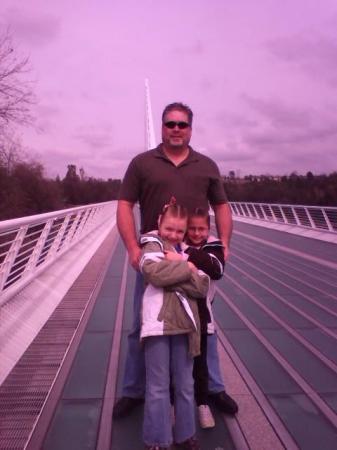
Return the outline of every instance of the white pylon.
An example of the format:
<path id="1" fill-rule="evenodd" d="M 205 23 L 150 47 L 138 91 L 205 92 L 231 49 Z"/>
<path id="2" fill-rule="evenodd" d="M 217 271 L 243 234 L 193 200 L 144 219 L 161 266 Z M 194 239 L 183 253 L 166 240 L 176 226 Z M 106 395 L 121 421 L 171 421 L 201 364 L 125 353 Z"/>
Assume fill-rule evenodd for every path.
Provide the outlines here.
<path id="1" fill-rule="evenodd" d="M 149 81 L 146 77 L 145 82 L 145 122 L 146 142 L 146 146 L 147 150 L 151 149 L 156 147 L 156 141 L 155 136 L 153 119 L 152 112 L 150 94 L 149 85 Z"/>

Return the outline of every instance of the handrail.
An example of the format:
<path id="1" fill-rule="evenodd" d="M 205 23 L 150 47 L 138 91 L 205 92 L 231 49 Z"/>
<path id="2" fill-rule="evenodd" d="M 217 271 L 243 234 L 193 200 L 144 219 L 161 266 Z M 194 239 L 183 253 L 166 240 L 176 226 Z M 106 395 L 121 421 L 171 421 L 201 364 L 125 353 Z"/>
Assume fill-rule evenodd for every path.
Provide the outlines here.
<path id="1" fill-rule="evenodd" d="M 116 210 L 116 201 L 88 205 L 10 220 L 0 222 L 0 305 L 9 299 L 39 273 L 51 264 L 74 245 L 93 231 L 109 222 L 113 224 Z"/>
<path id="2" fill-rule="evenodd" d="M 91 232 L 110 221 L 114 222 L 116 202 L 105 202 L 14 219 L 0 222 L 0 305 L 9 299 L 39 273 L 53 263 L 56 259 Z M 337 207 L 324 207 L 297 205 L 290 205 L 244 202 L 229 202 L 234 217 L 243 217 L 261 221 L 285 224 L 333 233 L 337 233 Z"/>
<path id="3" fill-rule="evenodd" d="M 300 205 L 278 204 L 257 203 L 249 202 L 230 202 L 230 205 L 233 217 L 242 217 L 269 222 L 286 224 L 305 228 L 334 233 L 337 233 L 337 207 L 330 207 L 310 206 Z"/>

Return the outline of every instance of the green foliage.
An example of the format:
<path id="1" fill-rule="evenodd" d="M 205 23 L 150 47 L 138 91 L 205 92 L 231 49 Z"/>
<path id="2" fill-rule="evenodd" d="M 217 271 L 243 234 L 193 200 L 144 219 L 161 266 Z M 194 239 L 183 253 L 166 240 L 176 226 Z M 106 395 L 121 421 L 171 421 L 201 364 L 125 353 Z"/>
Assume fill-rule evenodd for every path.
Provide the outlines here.
<path id="1" fill-rule="evenodd" d="M 277 177 L 261 176 L 247 176 L 243 179 L 234 179 L 230 177 L 226 177 L 224 182 L 229 201 L 255 202 L 268 203 L 293 204 L 328 206 L 337 206 L 337 171 L 327 175 L 321 175 L 315 176 L 309 171 L 304 177 L 293 173 L 288 176 Z"/>
<path id="2" fill-rule="evenodd" d="M 44 178 L 43 173 L 43 167 L 38 163 L 21 162 L 14 165 L 10 173 L 0 166 L 0 220 L 2 220 L 29 215 L 60 209 L 62 205 L 60 193 L 55 181 Z"/>
<path id="3" fill-rule="evenodd" d="M 84 176 L 84 172 L 82 169 L 81 177 L 77 175 L 76 165 L 68 165 L 68 170 L 66 176 L 61 182 L 61 186 L 65 205 L 69 206 L 95 203 L 113 200 L 117 199 L 118 194 L 121 182 L 121 180 L 114 180 L 110 179 L 106 180 L 91 178 L 93 177 L 88 178 Z"/>
<path id="4" fill-rule="evenodd" d="M 6 164 L 4 159 L 0 160 L 0 220 L 4 220 L 19 217 L 47 212 L 76 206 L 113 200 L 117 199 L 121 181 L 109 179 L 108 181 L 92 178 L 85 178 L 81 179 L 76 172 L 76 166 L 69 164 L 67 174 L 63 180 L 58 177 L 54 180 L 45 177 L 43 167 L 40 163 L 23 161 L 19 159 L 12 161 L 10 167 Z"/>

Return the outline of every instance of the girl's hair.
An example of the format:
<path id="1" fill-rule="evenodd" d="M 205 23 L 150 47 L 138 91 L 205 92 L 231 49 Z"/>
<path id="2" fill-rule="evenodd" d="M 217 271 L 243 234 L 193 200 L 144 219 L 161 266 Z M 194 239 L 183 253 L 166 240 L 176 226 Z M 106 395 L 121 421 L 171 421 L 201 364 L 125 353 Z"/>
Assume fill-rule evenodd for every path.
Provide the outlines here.
<path id="1" fill-rule="evenodd" d="M 189 220 L 192 218 L 196 217 L 199 218 L 204 218 L 206 221 L 209 229 L 210 227 L 210 217 L 209 213 L 205 209 L 198 207 L 193 212 L 189 214 Z"/>
<path id="2" fill-rule="evenodd" d="M 163 219 L 168 215 L 175 218 L 185 219 L 188 220 L 188 213 L 187 209 L 183 206 L 176 203 L 176 199 L 172 196 L 168 204 L 164 205 L 161 215 L 159 217 L 159 224 L 161 224 Z"/>

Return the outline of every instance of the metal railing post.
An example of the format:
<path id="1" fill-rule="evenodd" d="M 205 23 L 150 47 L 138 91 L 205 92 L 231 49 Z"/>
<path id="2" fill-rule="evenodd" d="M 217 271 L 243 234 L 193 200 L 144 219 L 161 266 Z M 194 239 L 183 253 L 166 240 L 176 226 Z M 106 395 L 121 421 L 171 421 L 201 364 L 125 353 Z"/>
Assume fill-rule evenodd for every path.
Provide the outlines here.
<path id="1" fill-rule="evenodd" d="M 326 222 L 328 229 L 333 232 L 334 230 L 334 229 L 331 223 L 329 218 L 326 213 L 325 208 L 321 208 L 321 211 L 324 218 Z"/>
<path id="2" fill-rule="evenodd" d="M 39 238 L 36 244 L 35 245 L 31 255 L 28 261 L 24 270 L 24 272 L 32 272 L 36 265 L 46 241 L 53 222 L 53 220 L 52 219 L 47 221 Z"/>
<path id="3" fill-rule="evenodd" d="M 310 211 L 309 212 L 308 207 L 305 207 L 305 210 L 311 226 L 312 228 L 317 229 L 317 228 L 313 219 L 312 218 Z"/>
<path id="4" fill-rule="evenodd" d="M 281 213 L 281 215 L 283 219 L 284 223 L 288 224 L 289 223 L 287 218 L 283 210 L 283 205 L 279 205 L 279 209 Z"/>
<path id="5" fill-rule="evenodd" d="M 18 231 L 15 238 L 12 242 L 11 246 L 0 268 L 0 293 L 4 288 L 7 280 L 20 249 L 23 241 L 26 235 L 29 226 L 23 226 Z"/>
<path id="6" fill-rule="evenodd" d="M 297 211 L 296 211 L 294 206 L 292 206 L 291 209 L 292 211 L 297 225 L 301 226 L 301 223 L 298 216 Z"/>
<path id="7" fill-rule="evenodd" d="M 53 257 L 57 252 L 67 227 L 70 219 L 70 215 L 67 215 L 64 219 L 50 248 L 48 254 L 49 252 L 50 257 Z"/>

